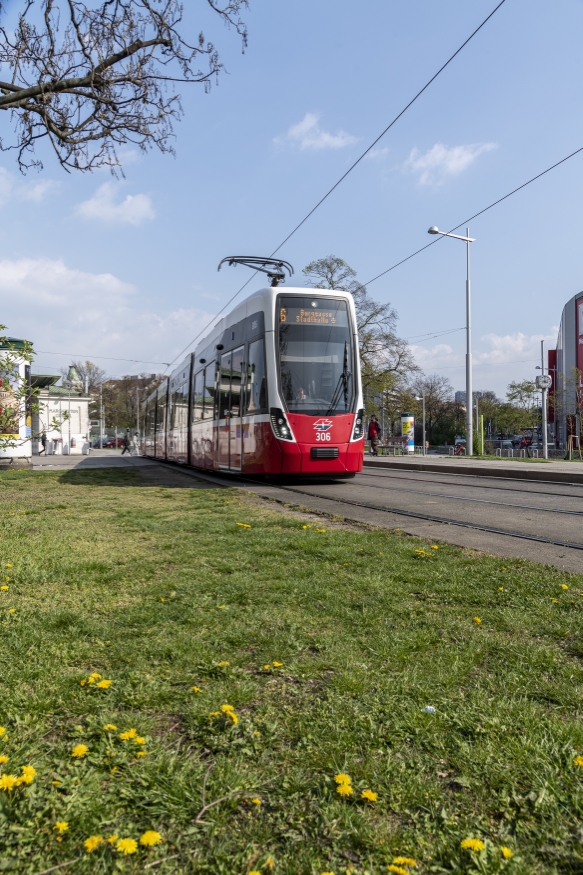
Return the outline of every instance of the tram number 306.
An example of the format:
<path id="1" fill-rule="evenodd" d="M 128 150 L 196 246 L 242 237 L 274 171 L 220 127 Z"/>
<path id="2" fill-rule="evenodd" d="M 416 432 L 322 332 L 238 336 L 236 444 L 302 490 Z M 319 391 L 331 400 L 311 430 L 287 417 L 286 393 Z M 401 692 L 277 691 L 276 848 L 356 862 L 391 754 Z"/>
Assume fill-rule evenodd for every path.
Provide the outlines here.
<path id="1" fill-rule="evenodd" d="M 330 442 L 331 441 L 331 437 L 330 433 L 326 432 L 327 433 L 317 433 L 315 437 L 316 437 L 316 441 L 326 441 Z"/>

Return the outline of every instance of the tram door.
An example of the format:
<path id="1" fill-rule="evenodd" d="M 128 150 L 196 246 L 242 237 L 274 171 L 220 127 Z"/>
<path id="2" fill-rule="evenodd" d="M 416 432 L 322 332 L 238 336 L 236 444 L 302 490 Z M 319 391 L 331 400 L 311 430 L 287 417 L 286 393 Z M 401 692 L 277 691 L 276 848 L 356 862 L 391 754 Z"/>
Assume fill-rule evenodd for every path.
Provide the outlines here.
<path id="1" fill-rule="evenodd" d="M 234 470 L 241 470 L 242 447 L 241 396 L 242 371 L 244 346 L 221 356 L 219 380 L 219 467 Z"/>

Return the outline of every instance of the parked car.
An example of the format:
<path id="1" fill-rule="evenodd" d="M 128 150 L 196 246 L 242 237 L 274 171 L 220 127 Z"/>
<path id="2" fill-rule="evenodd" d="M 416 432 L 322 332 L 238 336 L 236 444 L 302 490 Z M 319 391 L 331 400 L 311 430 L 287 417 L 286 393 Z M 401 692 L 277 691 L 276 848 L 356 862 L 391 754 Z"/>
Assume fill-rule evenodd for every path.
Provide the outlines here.
<path id="1" fill-rule="evenodd" d="M 111 438 L 104 440 L 103 444 L 103 448 L 119 448 L 123 447 L 123 437 L 119 436 L 116 438 Z M 99 446 L 99 441 L 97 445 Z"/>

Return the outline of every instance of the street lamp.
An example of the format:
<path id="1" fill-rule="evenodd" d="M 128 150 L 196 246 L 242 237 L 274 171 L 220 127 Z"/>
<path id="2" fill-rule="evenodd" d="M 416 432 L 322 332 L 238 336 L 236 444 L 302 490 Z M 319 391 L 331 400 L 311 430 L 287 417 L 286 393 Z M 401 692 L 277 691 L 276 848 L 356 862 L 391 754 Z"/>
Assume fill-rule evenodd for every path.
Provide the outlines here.
<path id="1" fill-rule="evenodd" d="M 422 442 L 423 446 L 422 453 L 425 457 L 426 453 L 426 425 L 425 402 L 425 393 L 423 392 L 421 396 L 415 396 L 416 401 L 422 400 Z"/>
<path id="2" fill-rule="evenodd" d="M 466 455 L 473 455 L 473 432 L 472 399 L 472 359 L 471 336 L 471 305 L 470 282 L 470 243 L 475 242 L 475 238 L 470 238 L 469 233 L 469 228 L 466 229 L 467 236 L 462 236 L 440 231 L 435 225 L 428 229 L 428 234 L 446 236 L 461 240 L 466 243 L 467 253 L 466 307 L 466 335 L 467 341 L 466 366 Z"/>

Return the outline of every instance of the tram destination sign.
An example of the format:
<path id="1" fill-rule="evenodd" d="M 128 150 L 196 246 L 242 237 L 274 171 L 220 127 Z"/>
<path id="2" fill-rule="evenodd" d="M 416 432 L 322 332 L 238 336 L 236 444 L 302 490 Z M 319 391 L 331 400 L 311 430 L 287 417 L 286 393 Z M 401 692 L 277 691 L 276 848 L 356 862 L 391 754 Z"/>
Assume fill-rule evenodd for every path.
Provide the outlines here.
<path id="1" fill-rule="evenodd" d="M 348 323 L 346 308 L 344 307 L 336 309 L 302 308 L 281 307 L 279 313 L 279 319 L 280 323 L 311 325 L 323 325 L 343 327 L 347 327 Z"/>

